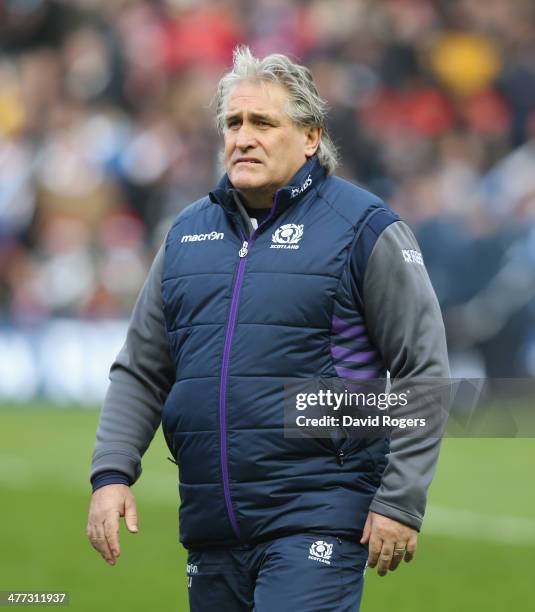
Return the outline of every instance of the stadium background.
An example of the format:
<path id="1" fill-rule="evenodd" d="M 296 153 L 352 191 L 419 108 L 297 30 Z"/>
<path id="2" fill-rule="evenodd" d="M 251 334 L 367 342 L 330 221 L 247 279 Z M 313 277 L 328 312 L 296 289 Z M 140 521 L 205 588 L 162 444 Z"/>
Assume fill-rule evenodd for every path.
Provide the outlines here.
<path id="1" fill-rule="evenodd" d="M 68 590 L 75 610 L 186 610 L 184 554 L 176 542 L 176 484 L 160 435 L 146 457 L 144 476 L 136 486 L 142 531 L 136 536 L 122 535 L 124 554 L 116 568 L 107 568 L 85 541 L 89 460 L 109 363 L 120 346 L 130 309 L 167 226 L 180 209 L 206 192 L 218 177 L 218 142 L 211 118 L 210 98 L 236 43 L 248 43 L 258 55 L 280 50 L 309 65 L 330 108 L 330 127 L 343 159 L 341 174 L 382 195 L 414 228 L 444 313 L 454 376 L 535 377 L 535 4 L 529 0 L 69 0 L 0 0 L 0 590 Z M 531 609 L 534 592 L 532 563 L 535 544 L 534 440 L 449 440 L 445 442 L 416 563 L 382 580 L 370 574 L 363 609 L 410 611 Z"/>

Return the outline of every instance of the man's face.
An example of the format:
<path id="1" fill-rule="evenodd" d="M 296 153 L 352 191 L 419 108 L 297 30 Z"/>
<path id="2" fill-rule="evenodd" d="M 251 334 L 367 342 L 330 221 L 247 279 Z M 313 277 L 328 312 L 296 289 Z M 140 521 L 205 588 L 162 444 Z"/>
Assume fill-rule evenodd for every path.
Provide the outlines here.
<path id="1" fill-rule="evenodd" d="M 295 126 L 285 111 L 288 95 L 284 87 L 275 83 L 244 81 L 237 85 L 230 93 L 225 117 L 224 140 L 224 159 L 227 173 L 234 187 L 253 205 L 270 205 L 272 196 L 277 189 L 287 184 L 292 177 L 305 162 L 307 158 L 314 154 L 318 146 L 320 133 L 319 128 L 306 128 Z"/>

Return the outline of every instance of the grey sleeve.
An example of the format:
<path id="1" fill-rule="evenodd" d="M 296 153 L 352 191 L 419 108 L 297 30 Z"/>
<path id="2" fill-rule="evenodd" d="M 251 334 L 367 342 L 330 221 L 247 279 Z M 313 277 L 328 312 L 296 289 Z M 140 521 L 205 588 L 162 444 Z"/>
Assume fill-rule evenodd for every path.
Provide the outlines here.
<path id="1" fill-rule="evenodd" d="M 125 343 L 111 367 L 110 374 L 110 384 L 103 404 L 96 436 L 96 443 L 92 459 L 91 478 L 101 472 L 115 471 L 125 473 L 133 484 L 141 475 L 141 458 L 148 447 L 160 423 L 162 408 L 174 380 L 174 369 L 170 354 L 162 306 L 161 283 L 164 254 L 164 245 L 157 254 L 134 308 Z"/>
<path id="2" fill-rule="evenodd" d="M 380 235 L 370 255 L 364 277 L 363 291 L 365 320 L 371 337 L 382 355 L 392 379 L 419 377 L 449 379 L 450 375 L 444 326 L 438 302 L 423 262 L 418 255 L 420 250 L 414 235 L 405 223 L 398 221 L 388 226 Z M 440 446 L 440 438 L 397 436 L 392 439 L 388 461 L 380 486 L 369 509 L 419 530 L 423 519 L 428 488 L 434 474 Z"/>

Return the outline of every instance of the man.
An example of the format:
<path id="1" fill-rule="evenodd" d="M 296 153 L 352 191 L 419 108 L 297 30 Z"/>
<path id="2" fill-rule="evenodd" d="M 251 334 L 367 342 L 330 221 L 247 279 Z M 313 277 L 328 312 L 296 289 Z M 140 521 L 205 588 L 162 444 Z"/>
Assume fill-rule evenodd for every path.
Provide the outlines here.
<path id="1" fill-rule="evenodd" d="M 448 377 L 447 353 L 440 311 L 412 233 L 377 197 L 333 175 L 336 154 L 325 127 L 325 107 L 307 69 L 278 54 L 256 60 L 246 47 L 235 51 L 233 70 L 221 79 L 216 97 L 218 125 L 223 135 L 226 174 L 215 190 L 178 215 L 154 263 L 134 309 L 125 345 L 111 368 L 111 384 L 102 410 L 92 468 L 93 493 L 87 532 L 93 545 L 112 566 L 119 555 L 119 516 L 124 516 L 128 531 L 137 532 L 135 502 L 130 487 L 141 474 L 140 460 L 160 422 L 180 472 L 180 540 L 188 550 L 188 584 L 191 611 L 358 610 L 366 561 L 382 575 L 413 557 L 438 450 L 435 440 L 397 437 L 390 446 L 385 438 L 340 440 L 284 437 L 283 393 L 285 380 L 339 377 L 356 380 L 380 377 Z"/>

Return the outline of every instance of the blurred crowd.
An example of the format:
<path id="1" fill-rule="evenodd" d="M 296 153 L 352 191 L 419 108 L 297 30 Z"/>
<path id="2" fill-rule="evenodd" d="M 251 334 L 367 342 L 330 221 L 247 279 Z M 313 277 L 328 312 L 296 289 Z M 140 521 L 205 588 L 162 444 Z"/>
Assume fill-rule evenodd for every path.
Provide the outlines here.
<path id="1" fill-rule="evenodd" d="M 185 206 L 207 192 L 220 177 L 218 138 L 209 105 L 218 79 L 230 64 L 234 45 L 248 43 L 258 55 L 279 51 L 309 65 L 330 108 L 330 128 L 342 158 L 341 174 L 381 195 L 415 230 L 444 312 L 451 351 L 493 376 L 535 375 L 535 2 L 525 0 L 0 0 L 0 316 L 4 322 L 27 325 L 52 317 L 108 318 L 127 315 L 171 219 Z"/>

